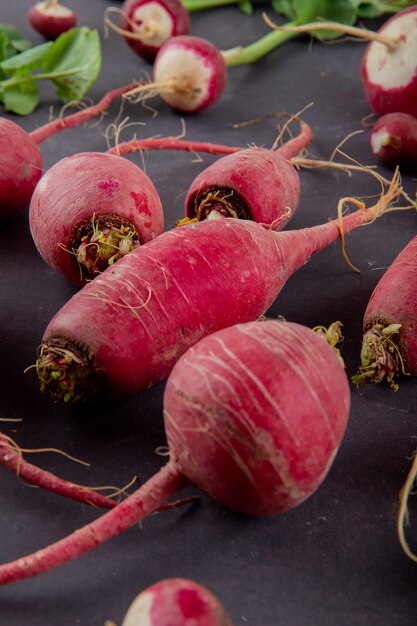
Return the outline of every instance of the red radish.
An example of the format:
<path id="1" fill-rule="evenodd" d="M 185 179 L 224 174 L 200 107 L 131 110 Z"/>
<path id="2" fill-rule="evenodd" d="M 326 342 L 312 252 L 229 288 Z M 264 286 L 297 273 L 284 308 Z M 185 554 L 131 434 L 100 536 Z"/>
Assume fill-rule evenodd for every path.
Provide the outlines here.
<path id="1" fill-rule="evenodd" d="M 157 53 L 162 45 L 173 36 L 188 35 L 190 28 L 190 17 L 180 0 L 125 0 L 120 10 L 109 8 L 106 12 L 115 11 L 120 12 L 120 29 L 106 16 L 105 23 L 124 37 L 126 41 L 136 54 L 148 61 L 153 62 Z"/>
<path id="2" fill-rule="evenodd" d="M 122 626 L 232 626 L 231 622 L 219 600 L 206 588 L 192 580 L 181 578 L 171 578 L 162 580 L 148 587 L 135 598 L 125 615 Z"/>
<path id="3" fill-rule="evenodd" d="M 281 228 L 289 221 L 298 205 L 300 194 L 300 182 L 298 173 L 289 160 L 304 149 L 311 139 L 311 128 L 302 122 L 300 135 L 275 150 L 252 147 L 221 158 L 208 167 L 195 178 L 188 191 L 185 201 L 186 217 L 200 220 L 208 218 L 235 217 L 252 220 L 270 225 L 274 228 Z M 255 169 L 257 176 L 252 176 Z"/>
<path id="4" fill-rule="evenodd" d="M 30 205 L 29 216 L 31 233 L 36 246 L 44 261 L 68 279 L 77 284 L 90 279 L 136 247 L 149 241 L 164 230 L 164 217 L 161 203 L 156 189 L 149 177 L 132 162 L 119 156 L 93 152 L 87 152 L 64 158 L 49 169 L 35 188 Z"/>
<path id="5" fill-rule="evenodd" d="M 396 112 L 394 113 L 388 113 L 379 118 L 373 126 L 371 131 L 370 142 L 372 151 L 376 158 L 384 165 L 393 169 L 398 165 L 403 171 L 417 172 L 417 118 L 407 113 Z"/>
<path id="6" fill-rule="evenodd" d="M 44 0 L 33 5 L 28 12 L 28 20 L 33 28 L 47 39 L 52 40 L 56 39 L 58 36 L 76 26 L 77 18 L 74 11 L 58 3 L 58 0 Z"/>
<path id="7" fill-rule="evenodd" d="M 341 227 L 347 232 L 380 216 L 401 191 L 395 176 L 390 188 L 374 207 L 367 209 L 361 204 L 359 210 L 340 221 L 334 220 L 312 228 L 277 233 L 255 222 L 228 218 L 218 221 L 205 220 L 165 232 L 144 246 L 134 250 L 81 289 L 53 318 L 44 333 L 37 366 L 42 390 L 47 389 L 55 400 L 82 401 L 100 394 L 121 398 L 136 394 L 165 378 L 183 352 L 204 336 L 232 324 L 255 320 L 269 308 L 290 276 L 315 253 L 325 248 L 339 237 Z"/>
<path id="8" fill-rule="evenodd" d="M 357 384 L 372 382 L 378 383 L 385 379 L 396 389 L 397 385 L 394 379 L 399 375 L 417 375 L 417 313 L 416 309 L 417 297 L 417 236 L 415 236 L 397 257 L 379 281 L 372 294 L 365 312 L 363 325 L 364 333 L 361 354 L 361 366 L 357 375 L 353 377 L 353 381 Z"/>
<path id="9" fill-rule="evenodd" d="M 296 507 L 314 493 L 328 473 L 344 434 L 350 407 L 349 383 L 337 353 L 324 338 L 314 331 L 299 324 L 271 320 L 231 326 L 206 337 L 184 354 L 172 371 L 164 391 L 164 420 L 170 455 L 168 463 L 139 489 L 112 510 L 65 538 L 31 555 L 0 566 L 0 585 L 41 573 L 81 555 L 132 526 L 148 515 L 169 496 L 191 483 L 234 511 L 252 515 L 275 515 Z M 241 220 L 231 220 L 232 228 L 243 232 Z M 212 222 L 201 222 L 198 231 L 212 226 Z M 261 228 L 255 223 L 247 222 L 250 231 Z M 269 232 L 270 240 L 282 235 Z M 357 222 L 358 214 L 352 214 L 353 223 Z"/>
<path id="10" fill-rule="evenodd" d="M 61 117 L 33 131 L 28 133 L 15 123 L 5 118 L 0 118 L 0 144 L 2 148 L 0 152 L 0 218 L 11 216 L 25 209 L 29 204 L 34 189 L 42 174 L 42 156 L 38 145 L 53 134 L 65 129 L 80 126 L 104 111 L 114 99 L 119 98 L 133 86 L 129 85 L 111 91 L 102 98 L 97 104 L 65 117 Z"/>

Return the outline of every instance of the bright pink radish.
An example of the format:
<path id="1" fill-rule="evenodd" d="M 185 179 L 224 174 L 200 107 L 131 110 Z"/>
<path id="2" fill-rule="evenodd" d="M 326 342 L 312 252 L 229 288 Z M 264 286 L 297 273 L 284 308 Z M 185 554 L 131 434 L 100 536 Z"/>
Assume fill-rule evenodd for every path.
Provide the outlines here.
<path id="1" fill-rule="evenodd" d="M 274 228 L 282 228 L 292 216 L 299 203 L 300 191 L 300 182 L 298 173 L 289 160 L 307 146 L 311 138 L 311 128 L 302 122 L 300 135 L 275 150 L 255 147 L 249 148 L 221 158 L 208 167 L 195 178 L 188 191 L 185 201 L 186 214 L 188 218 L 201 220 L 225 217 L 235 217 L 252 220 L 270 225 Z"/>
<path id="2" fill-rule="evenodd" d="M 47 264 L 76 284 L 81 284 L 85 279 L 90 279 L 136 247 L 151 240 L 163 231 L 164 221 L 162 206 L 156 189 L 149 177 L 131 161 L 118 156 L 94 152 L 87 152 L 64 158 L 49 169 L 35 188 L 30 205 L 29 216 L 31 233 L 37 249 Z"/>
<path id="3" fill-rule="evenodd" d="M 380 29 L 377 33 L 386 39 L 385 43 L 378 41 L 372 41 L 368 46 L 362 61 L 361 71 L 364 90 L 371 106 L 378 115 L 383 115 L 390 112 L 405 112 L 417 117 L 417 4 L 400 11 L 391 17 Z"/>
<path id="4" fill-rule="evenodd" d="M 312 228 L 277 233 L 255 222 L 228 218 L 218 221 L 205 220 L 165 232 L 144 246 L 134 250 L 81 289 L 52 319 L 44 334 L 37 367 L 42 389 L 48 389 L 54 400 L 81 401 L 99 394 L 122 398 L 136 394 L 165 378 L 183 352 L 204 336 L 232 324 L 255 320 L 269 308 L 289 277 L 315 253 L 325 248 L 338 238 L 342 226 L 346 233 L 358 226 L 374 220 L 401 191 L 396 177 L 386 195 L 371 209 L 362 208 L 340 221 L 334 220 Z"/>
<path id="5" fill-rule="evenodd" d="M 361 354 L 361 366 L 357 375 L 352 378 L 356 384 L 371 382 L 379 383 L 386 378 L 393 388 L 398 388 L 394 379 L 399 375 L 417 376 L 417 236 L 415 236 L 397 257 L 379 281 L 372 294 L 365 312 L 363 325 L 364 333 Z"/>
<path id="6" fill-rule="evenodd" d="M 233 626 L 218 598 L 206 588 L 192 580 L 181 578 L 171 578 L 162 580 L 148 587 L 135 598 L 125 615 L 122 626 Z"/>
<path id="7" fill-rule="evenodd" d="M 108 92 L 97 104 L 65 117 L 61 117 L 29 133 L 13 122 L 4 118 L 0 118 L 0 144 L 2 148 L 0 152 L 0 218 L 11 216 L 25 209 L 29 204 L 33 191 L 42 174 L 42 156 L 38 145 L 53 134 L 65 129 L 80 126 L 104 111 L 114 99 L 118 98 L 131 89 L 133 85 L 128 85 Z"/>
<path id="8" fill-rule="evenodd" d="M 252 515 L 274 515 L 292 509 L 313 494 L 324 479 L 335 457 L 346 427 L 350 404 L 349 384 L 338 354 L 321 335 L 298 324 L 271 320 L 230 326 L 206 337 L 184 354 L 172 371 L 164 391 L 164 420 L 170 455 L 170 461 L 140 488 L 115 508 L 76 532 L 36 553 L 0 567 L 0 585 L 36 575 L 77 557 L 127 529 L 148 515 L 170 495 L 191 482 L 231 510 Z M 230 220 L 233 229 L 243 230 L 241 220 Z M 248 221 L 248 228 L 253 234 L 260 226 Z M 212 226 L 211 222 L 198 223 L 200 231 Z M 270 240 L 282 235 L 268 232 Z"/>
<path id="9" fill-rule="evenodd" d="M 153 82 L 140 85 L 126 94 L 127 98 L 143 99 L 158 94 L 167 105 L 179 112 L 189 113 L 201 111 L 215 103 L 221 95 L 226 84 L 227 72 L 226 62 L 218 49 L 208 41 L 202 38 L 186 35 L 172 38 L 163 44 L 155 58 L 153 73 Z"/>
<path id="10" fill-rule="evenodd" d="M 44 0 L 30 7 L 28 13 L 28 19 L 32 27 L 46 38 L 50 40 L 53 40 L 63 33 L 76 26 L 77 20 L 75 12 L 71 9 L 59 4 L 57 0 Z"/>
<path id="11" fill-rule="evenodd" d="M 180 0 L 125 0 L 120 9 L 120 29 L 107 16 L 105 22 L 109 26 L 121 34 L 133 51 L 141 57 L 150 62 L 154 61 L 156 55 L 163 44 L 173 36 L 188 35 L 190 28 L 190 17 Z"/>
<path id="12" fill-rule="evenodd" d="M 378 119 L 372 128 L 370 138 L 372 152 L 381 163 L 386 166 L 393 169 L 398 166 L 404 171 L 417 172 L 417 118 L 407 113 L 396 112 L 394 113 L 387 113 Z"/>

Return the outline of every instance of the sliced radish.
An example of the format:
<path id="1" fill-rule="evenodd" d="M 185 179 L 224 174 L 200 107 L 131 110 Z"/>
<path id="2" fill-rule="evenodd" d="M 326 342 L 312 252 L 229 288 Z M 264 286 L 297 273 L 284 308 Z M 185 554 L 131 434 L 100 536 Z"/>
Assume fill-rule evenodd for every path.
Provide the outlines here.
<path id="1" fill-rule="evenodd" d="M 48 39 L 54 40 L 61 34 L 76 26 L 77 20 L 76 15 L 73 10 L 59 4 L 57 0 L 46 0 L 33 5 L 28 12 L 28 18 L 29 22 L 34 29 Z"/>

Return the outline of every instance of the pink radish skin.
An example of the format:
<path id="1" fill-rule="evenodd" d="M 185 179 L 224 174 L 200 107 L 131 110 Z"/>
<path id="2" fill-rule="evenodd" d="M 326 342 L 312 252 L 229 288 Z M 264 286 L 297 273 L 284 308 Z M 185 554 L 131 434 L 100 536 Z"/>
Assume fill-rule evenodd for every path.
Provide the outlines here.
<path id="1" fill-rule="evenodd" d="M 344 434 L 350 407 L 349 383 L 338 355 L 321 335 L 298 324 L 271 320 L 237 325 L 222 330 L 205 338 L 192 348 L 178 361 L 169 378 L 164 392 L 164 421 L 170 453 L 170 461 L 138 490 L 109 512 L 65 538 L 31 555 L 0 566 L 0 585 L 41 573 L 75 558 L 127 529 L 148 515 L 163 501 L 183 486 L 192 483 L 232 510 L 252 515 L 276 515 L 297 506 L 314 493 L 327 475 Z M 206 228 L 209 222 L 202 222 L 199 230 Z M 232 220 L 241 229 L 242 221 Z M 250 222 L 250 229 L 260 226 Z"/>
<path id="2" fill-rule="evenodd" d="M 46 263 L 73 283 L 78 284 L 93 277 L 136 246 L 146 243 L 162 232 L 164 227 L 164 219 L 162 207 L 157 190 L 147 175 L 131 161 L 118 156 L 93 152 L 79 154 L 64 158 L 49 169 L 35 188 L 30 205 L 29 216 L 31 233 L 36 246 Z"/>
<path id="3" fill-rule="evenodd" d="M 61 5 L 55 0 L 46 0 L 35 4 L 28 10 L 28 18 L 29 22 L 33 28 L 47 39 L 52 40 L 56 39 L 58 36 L 76 26 L 77 22 L 76 14 L 70 9 Z"/>
<path id="4" fill-rule="evenodd" d="M 392 49 L 380 42 L 374 41 L 368 45 L 363 58 L 361 68 L 362 81 L 365 93 L 372 108 L 380 116 L 392 112 L 403 112 L 417 117 L 417 4 L 394 14 L 381 28 L 378 32 L 394 41 L 394 45 Z"/>
<path id="5" fill-rule="evenodd" d="M 232 626 L 231 622 L 219 600 L 206 588 L 192 580 L 181 578 L 173 578 L 160 581 L 148 587 L 137 596 L 129 608 L 121 626 Z"/>
<path id="6" fill-rule="evenodd" d="M 389 168 L 394 169 L 397 165 L 404 171 L 413 172 L 417 172 L 417 118 L 407 113 L 394 112 L 396 113 L 389 113 L 379 118 L 372 128 L 370 138 L 371 148 L 374 155 L 382 164 Z"/>
<path id="7" fill-rule="evenodd" d="M 5 118 L 0 118 L 0 144 L 2 148 L 0 155 L 0 218 L 9 217 L 18 213 L 28 207 L 34 190 L 42 175 L 43 161 L 38 145 L 51 136 L 62 130 L 81 126 L 94 117 L 102 113 L 114 99 L 118 98 L 131 89 L 133 85 L 128 85 L 108 92 L 97 104 L 65 117 L 61 117 L 40 127 L 29 134 L 15 123 Z"/>
<path id="8" fill-rule="evenodd" d="M 190 28 L 190 20 L 189 15 L 179 0 L 125 0 L 121 8 L 120 26 L 126 31 L 125 40 L 135 53 L 149 62 L 153 62 L 159 50 L 164 43 L 173 36 L 188 35 Z"/>
<path id="9" fill-rule="evenodd" d="M 276 229 L 283 228 L 292 216 L 299 203 L 300 193 L 300 181 L 298 173 L 289 160 L 307 146 L 311 139 L 311 128 L 303 123 L 299 135 L 276 150 L 254 147 L 223 157 L 212 164 L 196 177 L 189 188 L 185 201 L 185 210 L 188 218 L 202 219 L 224 217 L 239 217 L 270 225 Z"/>
<path id="10" fill-rule="evenodd" d="M 141 248 L 132 251 L 73 296 L 53 318 L 44 333 L 37 370 L 41 380 L 41 389 L 48 389 L 55 400 L 80 401 L 99 395 L 121 398 L 136 394 L 166 378 L 180 355 L 204 336 L 230 325 L 255 320 L 269 308 L 290 276 L 308 261 L 311 255 L 325 248 L 338 238 L 342 224 L 345 233 L 380 216 L 400 190 L 395 181 L 388 192 L 373 208 L 361 209 L 339 221 L 334 220 L 312 228 L 276 233 L 255 222 L 228 218 L 218 221 L 207 220 L 165 232 Z"/>
<path id="11" fill-rule="evenodd" d="M 396 258 L 382 277 L 373 291 L 365 312 L 363 325 L 364 333 L 361 355 L 361 366 L 357 375 L 353 377 L 354 382 L 358 384 L 369 382 L 377 383 L 386 379 L 395 390 L 398 386 L 394 381 L 398 376 L 403 374 L 417 376 L 417 312 L 416 308 L 417 298 L 417 235 L 407 245 Z"/>

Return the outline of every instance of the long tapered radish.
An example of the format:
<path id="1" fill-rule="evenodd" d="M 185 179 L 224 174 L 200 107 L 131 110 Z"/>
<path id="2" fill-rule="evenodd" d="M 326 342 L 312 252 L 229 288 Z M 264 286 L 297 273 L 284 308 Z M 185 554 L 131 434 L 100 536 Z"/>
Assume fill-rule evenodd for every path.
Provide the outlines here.
<path id="1" fill-rule="evenodd" d="M 76 26 L 77 22 L 77 16 L 73 10 L 63 5 L 59 4 L 58 0 L 44 0 L 31 6 L 28 12 L 28 18 L 29 22 L 34 29 L 48 39 L 53 40 L 63 33 Z"/>
<path id="2" fill-rule="evenodd" d="M 122 622 L 122 626 L 232 626 L 231 622 L 218 598 L 205 587 L 193 580 L 182 578 L 171 578 L 158 581 L 138 594 L 131 604 Z"/>
<path id="3" fill-rule="evenodd" d="M 44 333 L 37 366 L 42 389 L 47 389 L 55 400 L 80 401 L 102 394 L 120 398 L 135 394 L 164 379 L 183 352 L 205 335 L 232 324 L 256 319 L 269 308 L 289 277 L 315 253 L 325 248 L 339 237 L 341 227 L 347 232 L 378 217 L 401 191 L 396 175 L 387 193 L 370 209 L 362 208 L 341 220 L 334 220 L 313 228 L 275 233 L 254 221 L 230 219 L 198 222 L 163 234 L 127 255 L 82 289 L 54 316 Z"/>
<path id="4" fill-rule="evenodd" d="M 207 336 L 185 353 L 172 370 L 164 392 L 164 420 L 170 455 L 168 463 L 133 494 L 109 512 L 65 538 L 31 555 L 0 566 L 0 585 L 39 574 L 77 557 L 127 529 L 148 515 L 169 496 L 191 482 L 228 508 L 251 515 L 276 515 L 299 505 L 315 492 L 327 475 L 343 437 L 350 409 L 350 392 L 348 380 L 338 355 L 331 345 L 315 331 L 298 324 L 271 320 L 233 325 Z M 201 222 L 198 230 L 206 229 L 212 222 Z M 242 221 L 231 220 L 231 224 L 241 229 Z M 279 235 L 269 232 L 271 240 Z M 259 226 L 250 222 L 250 230 Z"/>

